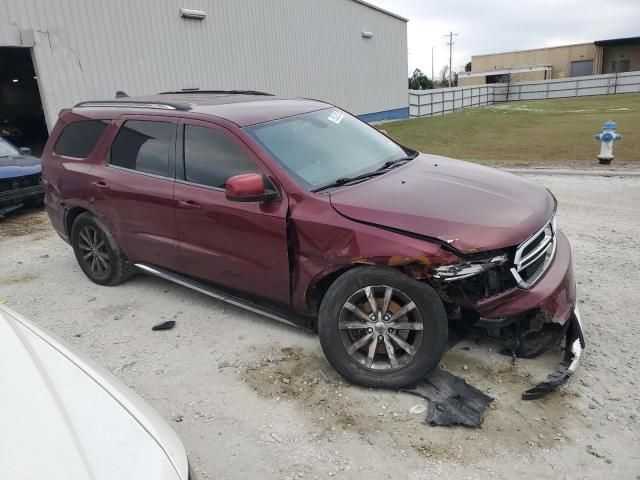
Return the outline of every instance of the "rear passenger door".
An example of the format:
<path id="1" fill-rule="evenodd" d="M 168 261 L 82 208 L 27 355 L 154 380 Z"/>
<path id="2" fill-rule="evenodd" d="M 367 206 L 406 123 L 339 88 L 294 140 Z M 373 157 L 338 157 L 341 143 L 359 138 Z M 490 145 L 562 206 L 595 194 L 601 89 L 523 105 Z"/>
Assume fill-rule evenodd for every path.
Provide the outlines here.
<path id="1" fill-rule="evenodd" d="M 148 263 L 174 270 L 179 266 L 177 233 L 173 200 L 175 180 L 175 146 L 177 127 L 177 119 L 168 117 L 123 116 L 118 121 L 119 129 L 112 143 L 105 162 L 93 170 L 95 197 L 94 205 L 102 217 L 108 222 L 127 257 L 134 262 Z"/>
<path id="2" fill-rule="evenodd" d="M 262 173 L 269 183 L 269 176 L 256 157 L 237 136 L 225 128 L 206 122 L 185 120 L 179 129 L 177 155 L 177 178 L 175 192 L 176 212 L 183 272 L 187 275 L 229 288 L 268 298 L 283 304 L 289 304 L 289 271 L 286 228 L 287 198 L 281 187 L 274 185 L 281 195 L 280 200 L 268 203 L 234 202 L 226 199 L 224 188 L 229 177 L 244 173 Z"/>

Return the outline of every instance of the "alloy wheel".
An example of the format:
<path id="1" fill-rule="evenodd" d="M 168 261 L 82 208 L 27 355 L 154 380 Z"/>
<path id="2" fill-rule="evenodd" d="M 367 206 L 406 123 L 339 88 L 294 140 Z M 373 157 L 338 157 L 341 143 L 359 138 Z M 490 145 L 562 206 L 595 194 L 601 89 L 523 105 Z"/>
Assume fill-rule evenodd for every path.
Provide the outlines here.
<path id="1" fill-rule="evenodd" d="M 342 308 L 339 320 L 340 339 L 347 352 L 353 359 L 366 368 L 377 370 L 389 370 L 401 368 L 411 362 L 419 349 L 423 338 L 424 323 L 416 304 L 402 291 L 386 285 L 375 285 L 362 288 L 349 297 Z"/>
<path id="2" fill-rule="evenodd" d="M 108 274 L 110 270 L 110 258 L 108 253 L 106 240 L 102 232 L 91 226 L 85 226 L 78 232 L 78 246 L 83 264 L 93 275 L 102 277 Z"/>

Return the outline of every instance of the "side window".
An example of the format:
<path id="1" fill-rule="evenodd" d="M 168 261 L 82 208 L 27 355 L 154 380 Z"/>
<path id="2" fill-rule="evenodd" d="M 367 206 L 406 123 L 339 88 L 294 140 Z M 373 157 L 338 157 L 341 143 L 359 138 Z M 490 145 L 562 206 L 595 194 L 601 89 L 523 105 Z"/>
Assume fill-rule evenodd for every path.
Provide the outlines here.
<path id="1" fill-rule="evenodd" d="M 190 182 L 220 188 L 224 188 L 228 179 L 233 176 L 244 173 L 261 173 L 250 157 L 233 141 L 223 134 L 208 128 L 185 125 L 184 144 L 185 179 Z"/>
<path id="2" fill-rule="evenodd" d="M 176 124 L 168 122 L 144 121 L 131 120 L 125 122 L 118 133 L 111 147 L 109 161 L 113 165 L 133 170 L 169 177 L 174 176 L 170 170 L 170 151 L 174 143 Z"/>
<path id="3" fill-rule="evenodd" d="M 109 122 L 102 120 L 88 120 L 86 121 L 79 121 L 68 124 L 63 130 L 58 139 L 53 150 L 57 155 L 79 158 L 86 158 L 92 152 Z"/>

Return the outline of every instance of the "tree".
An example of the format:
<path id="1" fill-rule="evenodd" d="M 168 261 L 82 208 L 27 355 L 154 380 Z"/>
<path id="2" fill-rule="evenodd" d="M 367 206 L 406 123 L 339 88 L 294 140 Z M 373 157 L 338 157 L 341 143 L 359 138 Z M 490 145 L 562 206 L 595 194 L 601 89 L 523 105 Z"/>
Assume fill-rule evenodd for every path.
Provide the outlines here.
<path id="1" fill-rule="evenodd" d="M 449 87 L 449 69 L 448 65 L 444 65 L 439 72 L 438 77 L 438 83 L 437 81 L 438 88 L 445 88 Z M 452 83 L 451 86 L 454 87 L 458 85 L 458 73 L 453 71 L 451 78 Z"/>
<path id="2" fill-rule="evenodd" d="M 465 65 L 464 70 L 466 72 L 471 72 L 472 70 L 472 62 L 469 62 Z"/>
<path id="3" fill-rule="evenodd" d="M 433 81 L 428 78 L 420 69 L 415 69 L 411 77 L 408 79 L 409 89 L 417 90 L 432 89 L 433 87 Z"/>
<path id="4" fill-rule="evenodd" d="M 448 65 L 444 65 L 440 71 L 439 76 L 439 82 L 441 87 L 449 86 L 448 85 L 448 75 L 449 69 Z"/>

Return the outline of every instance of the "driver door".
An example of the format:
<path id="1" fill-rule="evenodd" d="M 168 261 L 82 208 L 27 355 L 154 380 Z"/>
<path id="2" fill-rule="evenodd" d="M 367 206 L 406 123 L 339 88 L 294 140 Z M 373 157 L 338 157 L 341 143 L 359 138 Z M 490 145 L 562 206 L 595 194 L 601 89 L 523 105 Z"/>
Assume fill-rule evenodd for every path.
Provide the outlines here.
<path id="1" fill-rule="evenodd" d="M 276 185 L 280 195 L 280 200 L 267 203 L 230 201 L 226 198 L 224 189 L 227 179 L 235 175 L 254 172 L 265 173 L 255 155 L 231 132 L 225 128 L 208 122 L 185 119 L 179 124 L 177 148 L 177 178 L 174 191 L 181 269 L 185 275 L 225 287 L 266 298 L 284 305 L 290 305 L 290 292 L 286 221 L 288 199 L 282 188 Z"/>

